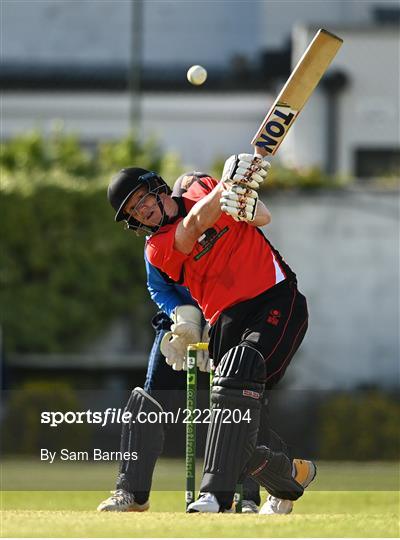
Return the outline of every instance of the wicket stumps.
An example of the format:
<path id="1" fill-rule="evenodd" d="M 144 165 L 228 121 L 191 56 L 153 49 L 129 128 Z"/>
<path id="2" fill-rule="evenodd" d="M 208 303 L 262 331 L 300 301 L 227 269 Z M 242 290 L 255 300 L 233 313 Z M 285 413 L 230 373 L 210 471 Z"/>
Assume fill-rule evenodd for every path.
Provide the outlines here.
<path id="1" fill-rule="evenodd" d="M 197 355 L 198 351 L 208 350 L 208 343 L 196 343 L 188 346 L 187 351 L 187 375 L 186 398 L 186 407 L 189 412 L 188 421 L 186 424 L 186 452 L 185 456 L 186 480 L 186 507 L 195 500 L 196 492 L 195 482 L 196 476 L 196 424 L 194 420 L 194 416 L 197 402 Z M 236 491 L 234 499 L 235 503 L 235 512 L 240 513 L 242 510 L 242 500 L 243 496 L 242 487 L 239 483 L 236 487 Z M 210 399 L 214 372 L 210 370 Z"/>

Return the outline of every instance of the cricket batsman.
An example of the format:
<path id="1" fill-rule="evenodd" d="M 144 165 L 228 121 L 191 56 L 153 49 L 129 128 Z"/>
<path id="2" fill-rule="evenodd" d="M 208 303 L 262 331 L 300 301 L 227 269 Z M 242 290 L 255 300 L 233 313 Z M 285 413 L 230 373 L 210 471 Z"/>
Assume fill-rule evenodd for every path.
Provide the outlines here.
<path id="1" fill-rule="evenodd" d="M 230 156 L 225 163 L 221 181 L 208 177 L 194 184 L 180 197 L 172 197 L 169 187 L 157 173 L 138 168 L 125 168 L 112 178 L 108 191 L 108 198 L 116 213 L 115 221 L 125 221 L 127 228 L 149 236 L 146 242 L 146 254 L 150 262 L 175 281 L 187 287 L 211 326 L 209 350 L 216 368 L 211 394 L 212 412 L 207 439 L 203 475 L 198 500 L 189 505 L 188 512 L 224 512 L 231 508 L 236 484 L 249 475 L 270 494 L 260 513 L 290 513 L 295 502 L 316 475 L 315 465 L 310 461 L 289 458 L 283 443 L 281 450 L 257 443 L 263 399 L 282 377 L 301 343 L 307 330 L 308 318 L 306 299 L 299 291 L 295 274 L 259 229 L 271 221 L 270 211 L 258 198 L 258 188 L 268 174 L 269 162 L 246 154 Z M 223 412 L 241 411 L 243 422 L 225 422 Z"/>

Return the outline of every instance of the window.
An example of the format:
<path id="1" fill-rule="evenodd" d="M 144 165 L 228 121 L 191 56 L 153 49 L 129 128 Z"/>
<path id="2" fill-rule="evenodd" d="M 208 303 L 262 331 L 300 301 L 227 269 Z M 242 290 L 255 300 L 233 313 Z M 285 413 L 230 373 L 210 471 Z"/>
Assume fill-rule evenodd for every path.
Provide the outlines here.
<path id="1" fill-rule="evenodd" d="M 395 175 L 400 175 L 400 148 L 368 149 L 364 148 L 355 150 L 355 170 L 354 172 L 357 177 L 366 178 Z"/>

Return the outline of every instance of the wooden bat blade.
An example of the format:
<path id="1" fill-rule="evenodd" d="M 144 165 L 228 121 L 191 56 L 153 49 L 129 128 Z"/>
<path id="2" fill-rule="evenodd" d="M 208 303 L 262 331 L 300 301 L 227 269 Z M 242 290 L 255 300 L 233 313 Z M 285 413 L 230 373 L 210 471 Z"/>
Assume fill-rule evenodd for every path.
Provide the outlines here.
<path id="1" fill-rule="evenodd" d="M 324 29 L 320 29 L 300 59 L 259 128 L 251 143 L 255 148 L 255 153 L 263 156 L 275 154 L 290 128 L 332 61 L 342 44 L 343 40 Z"/>

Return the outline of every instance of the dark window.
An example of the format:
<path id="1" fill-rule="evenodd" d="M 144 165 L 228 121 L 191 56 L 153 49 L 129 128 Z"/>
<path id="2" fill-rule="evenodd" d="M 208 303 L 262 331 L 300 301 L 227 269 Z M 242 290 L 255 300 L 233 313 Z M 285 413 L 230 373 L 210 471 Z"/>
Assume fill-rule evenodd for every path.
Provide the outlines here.
<path id="1" fill-rule="evenodd" d="M 387 176 L 400 174 L 400 148 L 370 149 L 363 148 L 355 150 L 355 175 L 362 178 Z"/>
<path id="2" fill-rule="evenodd" d="M 396 6 L 388 6 L 386 7 L 378 7 L 373 10 L 373 16 L 375 21 L 381 24 L 391 24 L 391 25 L 400 23 L 400 8 Z"/>

